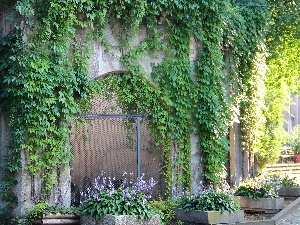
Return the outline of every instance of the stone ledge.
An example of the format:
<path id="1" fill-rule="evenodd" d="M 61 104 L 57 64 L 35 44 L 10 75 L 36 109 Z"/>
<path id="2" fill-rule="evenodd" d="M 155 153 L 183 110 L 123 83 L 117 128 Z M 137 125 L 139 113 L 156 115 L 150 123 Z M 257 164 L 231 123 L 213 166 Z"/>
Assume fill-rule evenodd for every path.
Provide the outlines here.
<path id="1" fill-rule="evenodd" d="M 95 219 L 90 216 L 82 216 L 80 220 L 80 224 L 83 225 L 160 225 L 160 217 L 158 214 L 153 216 L 148 220 L 141 220 L 137 218 L 139 217 L 132 215 L 121 215 L 117 216 L 108 214 L 102 218 L 96 221 Z"/>

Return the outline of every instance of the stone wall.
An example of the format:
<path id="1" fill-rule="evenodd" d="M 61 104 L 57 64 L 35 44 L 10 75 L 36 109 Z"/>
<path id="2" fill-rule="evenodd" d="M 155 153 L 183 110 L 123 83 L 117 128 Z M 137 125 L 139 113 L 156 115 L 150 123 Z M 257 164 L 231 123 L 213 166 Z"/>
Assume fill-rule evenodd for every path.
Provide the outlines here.
<path id="1" fill-rule="evenodd" d="M 2 112 L 0 112 L 0 180 L 3 176 L 3 169 L 4 161 L 3 157 L 4 157 L 9 140 L 8 123 L 8 116 Z M 0 5 L 0 37 L 6 36 L 11 30 L 12 28 L 11 22 L 7 19 L 7 16 L 11 15 L 11 9 L 5 8 L 1 3 Z M 0 208 L 6 207 L 5 206 L 5 205 L 0 201 Z M 3 88 L 1 84 L 0 83 L 0 88 Z M 0 76 L 2 76 L 1 72 Z"/>

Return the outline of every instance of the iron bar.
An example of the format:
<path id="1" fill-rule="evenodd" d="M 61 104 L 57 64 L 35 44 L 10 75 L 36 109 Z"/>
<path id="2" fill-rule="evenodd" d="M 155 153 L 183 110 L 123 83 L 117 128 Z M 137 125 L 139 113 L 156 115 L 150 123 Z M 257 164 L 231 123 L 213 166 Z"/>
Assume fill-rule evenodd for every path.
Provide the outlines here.
<path id="1" fill-rule="evenodd" d="M 137 175 L 139 179 L 141 176 L 141 142 L 140 138 L 141 140 L 140 129 L 140 124 L 141 118 L 139 117 L 136 118 L 137 126 Z"/>
<path id="2" fill-rule="evenodd" d="M 125 114 L 95 114 L 87 113 L 84 113 L 80 114 L 75 114 L 75 117 L 83 117 L 92 119 L 103 118 L 136 118 L 149 119 L 152 117 L 148 116 L 139 115 Z"/>

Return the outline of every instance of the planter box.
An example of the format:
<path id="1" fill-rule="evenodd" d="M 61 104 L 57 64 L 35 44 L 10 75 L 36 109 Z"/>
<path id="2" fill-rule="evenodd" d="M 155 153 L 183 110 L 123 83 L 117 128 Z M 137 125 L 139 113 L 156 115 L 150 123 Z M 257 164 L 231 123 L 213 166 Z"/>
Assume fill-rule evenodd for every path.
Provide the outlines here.
<path id="1" fill-rule="evenodd" d="M 254 200 L 246 198 L 241 196 L 237 196 L 240 202 L 240 207 L 245 211 L 259 212 L 270 213 L 275 213 L 283 209 L 284 205 L 284 198 L 272 198 L 274 199 L 268 198 L 263 198 L 258 200 Z"/>
<path id="2" fill-rule="evenodd" d="M 217 211 L 212 211 L 192 210 L 188 211 L 184 209 L 175 209 L 175 218 L 176 220 L 180 220 L 186 222 L 194 223 L 207 224 L 220 224 L 218 223 L 226 224 L 230 224 L 238 222 L 243 222 L 244 220 L 244 211 L 242 210 L 238 210 L 233 213 L 228 212 L 228 211 L 221 212 Z"/>
<path id="3" fill-rule="evenodd" d="M 278 192 L 279 196 L 288 197 L 299 197 L 300 195 L 300 187 L 281 187 Z"/>
<path id="4" fill-rule="evenodd" d="M 70 214 L 61 214 L 57 213 L 59 214 L 52 214 L 42 215 L 42 217 L 38 219 L 35 219 L 32 224 L 34 225 L 47 224 L 53 225 L 57 224 L 61 225 L 65 224 L 70 225 L 79 225 L 80 223 L 80 217 L 76 215 Z"/>
<path id="5" fill-rule="evenodd" d="M 102 218 L 96 221 L 95 219 L 90 216 L 82 216 L 80 220 L 80 224 L 83 225 L 160 225 L 160 217 L 158 214 L 154 216 L 147 220 L 141 220 L 137 218 L 139 217 L 132 215 L 123 215 L 117 216 L 108 214 Z"/>

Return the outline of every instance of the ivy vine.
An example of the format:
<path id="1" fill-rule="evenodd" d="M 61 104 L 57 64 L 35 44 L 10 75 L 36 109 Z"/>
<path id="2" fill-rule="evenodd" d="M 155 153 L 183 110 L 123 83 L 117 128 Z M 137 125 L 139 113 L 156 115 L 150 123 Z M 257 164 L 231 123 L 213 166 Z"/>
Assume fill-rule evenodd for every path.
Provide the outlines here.
<path id="1" fill-rule="evenodd" d="M 227 136 L 232 114 L 231 107 L 242 108 L 242 128 L 245 139 L 244 146 L 249 146 L 260 132 L 257 117 L 256 112 L 248 109 L 255 107 L 260 108 L 256 100 L 262 97 L 256 94 L 263 79 L 255 70 L 255 61 L 263 50 L 264 38 L 268 18 L 267 7 L 246 7 L 242 1 L 202 0 L 147 1 L 142 0 L 21 0 L 16 3 L 16 11 L 20 19 L 12 33 L 0 39 L 1 67 L 1 84 L 6 85 L 1 91 L 1 107 L 10 114 L 11 142 L 7 153 L 3 183 L 0 190 L 1 198 L 11 206 L 6 208 L 10 210 L 15 206 L 10 199 L 15 199 L 12 189 L 15 183 L 14 174 L 21 169 L 20 151 L 28 155 L 28 172 L 33 176 L 42 174 L 45 182 L 44 195 L 48 195 L 55 182 L 58 168 L 68 163 L 71 158 L 68 142 L 70 131 L 69 127 L 74 115 L 82 110 L 89 98 L 111 87 L 117 94 L 121 106 L 130 110 L 144 109 L 143 113 L 152 115 L 151 128 L 158 141 L 165 146 L 167 179 L 171 187 L 171 168 L 179 168 L 175 183 L 189 188 L 191 179 L 190 156 L 190 136 L 193 131 L 198 137 L 199 148 L 203 156 L 205 181 L 216 185 L 222 179 L 217 175 L 223 172 L 222 165 L 226 162 L 229 145 Z M 125 53 L 119 58 L 129 72 L 120 76 L 113 76 L 92 82 L 88 75 L 88 62 L 90 55 L 92 40 L 97 40 L 109 51 L 121 50 Z M 152 73 L 147 75 L 139 63 L 139 59 L 150 53 L 157 54 L 162 52 L 164 56 L 162 62 L 152 66 Z M 105 35 L 105 26 L 123 28 L 123 34 L 117 35 L 118 45 L 111 45 Z M 196 63 L 189 62 L 191 37 L 195 38 L 198 52 Z M 147 28 L 147 36 L 138 44 L 134 44 L 133 39 L 138 36 L 141 24 Z M 170 155 L 172 143 L 176 143 L 176 157 L 171 160 Z M 227 55 L 231 55 L 228 66 L 223 62 Z M 252 145 L 244 151 L 251 151 L 256 147 Z M 256 0 L 255 4 L 266 3 L 262 0 Z M 224 76 L 223 69 L 228 70 L 228 75 Z M 158 24 L 162 24 L 163 29 L 158 28 Z"/>

